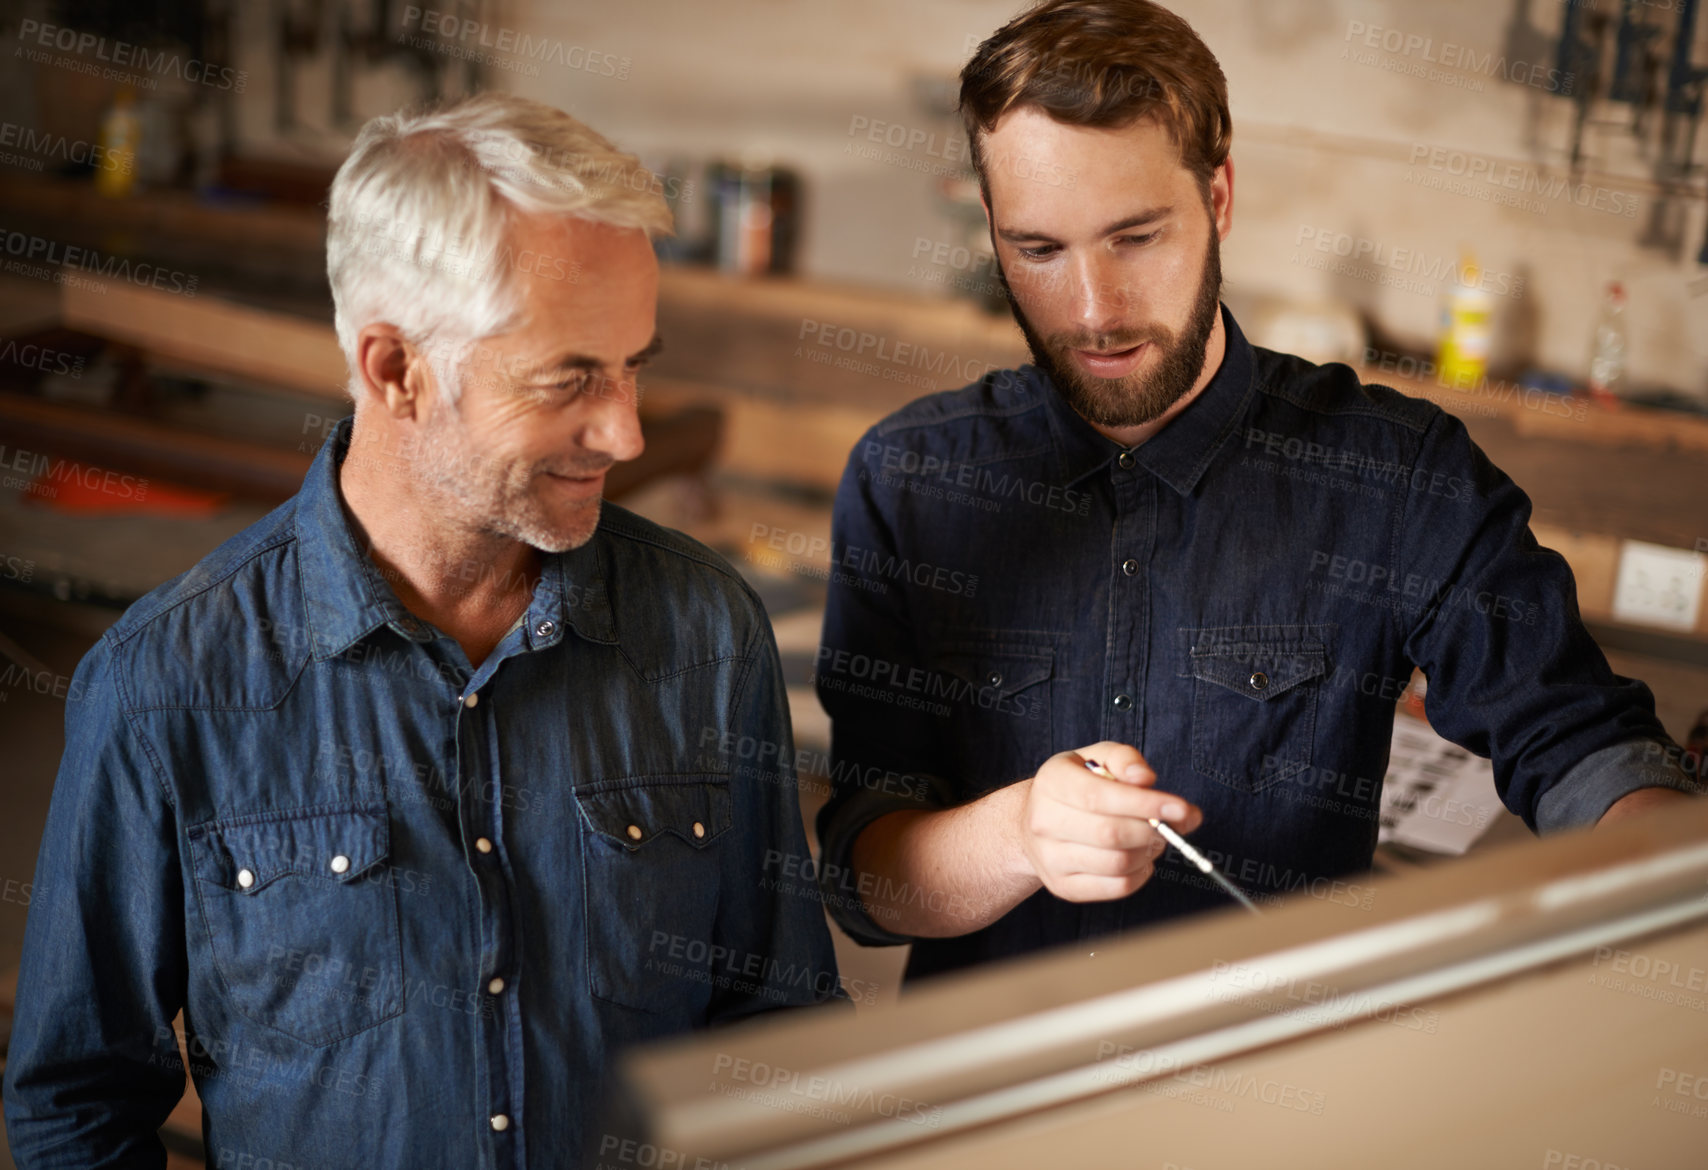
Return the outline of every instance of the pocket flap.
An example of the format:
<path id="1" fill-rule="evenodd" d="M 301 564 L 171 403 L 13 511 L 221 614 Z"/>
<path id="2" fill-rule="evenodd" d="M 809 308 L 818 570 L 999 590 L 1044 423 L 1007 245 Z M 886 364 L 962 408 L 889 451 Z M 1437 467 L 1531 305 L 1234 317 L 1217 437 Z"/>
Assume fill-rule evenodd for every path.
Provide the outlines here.
<path id="1" fill-rule="evenodd" d="M 632 851 L 668 832 L 696 848 L 705 848 L 732 825 L 732 803 L 727 779 L 707 773 L 629 778 L 575 790 L 575 799 L 592 830 Z"/>
<path id="2" fill-rule="evenodd" d="M 1053 672 L 1053 649 L 1047 646 L 1020 647 L 994 643 L 976 646 L 958 645 L 940 648 L 933 659 L 935 667 L 980 691 L 992 690 L 999 696 L 1007 697 L 1050 679 Z"/>
<path id="3" fill-rule="evenodd" d="M 197 876 L 227 889 L 253 895 L 284 875 L 292 874 L 345 883 L 355 881 L 386 860 L 389 853 L 389 822 L 383 801 L 262 814 L 204 823 L 188 829 Z"/>
<path id="4" fill-rule="evenodd" d="M 1326 659 L 1321 647 L 1248 643 L 1223 643 L 1210 650 L 1194 650 L 1190 658 L 1194 678 L 1214 683 L 1257 701 L 1268 701 L 1326 672 Z"/>

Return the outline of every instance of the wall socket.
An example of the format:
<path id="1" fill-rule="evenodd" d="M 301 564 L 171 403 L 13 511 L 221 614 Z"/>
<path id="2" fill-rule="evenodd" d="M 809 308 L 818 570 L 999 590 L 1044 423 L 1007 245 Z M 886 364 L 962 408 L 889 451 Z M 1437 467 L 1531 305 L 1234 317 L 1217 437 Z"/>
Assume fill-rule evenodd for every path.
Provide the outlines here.
<path id="1" fill-rule="evenodd" d="M 1708 558 L 1703 553 L 1636 541 L 1623 541 L 1613 600 L 1613 615 L 1616 620 L 1689 632 L 1696 628 L 1701 604 L 1704 580 L 1708 575 Z"/>

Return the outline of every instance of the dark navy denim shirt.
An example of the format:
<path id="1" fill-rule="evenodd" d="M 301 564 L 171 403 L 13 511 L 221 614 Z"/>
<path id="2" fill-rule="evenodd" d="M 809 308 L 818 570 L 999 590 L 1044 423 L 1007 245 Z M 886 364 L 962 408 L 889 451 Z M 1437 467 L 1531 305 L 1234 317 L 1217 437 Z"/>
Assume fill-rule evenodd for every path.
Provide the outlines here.
<path id="1" fill-rule="evenodd" d="M 837 496 L 832 542 L 835 567 L 815 684 L 833 723 L 833 796 L 819 816 L 826 901 L 843 926 L 866 943 L 908 942 L 865 913 L 873 877 L 849 869 L 851 842 L 872 820 L 899 809 L 953 807 L 1032 774 L 1053 753 L 1108 740 L 1136 745 L 1156 771 L 1159 788 L 1186 797 L 1205 811 L 1194 841 L 1260 901 L 1303 891 L 1356 909 L 1369 903 L 1371 888 L 1342 879 L 1370 866 L 1397 699 L 1416 664 L 1428 679 L 1427 714 L 1441 735 L 1493 761 L 1502 800 L 1539 832 L 1593 822 L 1623 794 L 1647 785 L 1687 786 L 1644 684 L 1614 675 L 1580 620 L 1568 564 L 1532 538 L 1528 497 L 1482 455 L 1457 419 L 1429 403 L 1359 381 L 1353 371 L 1251 347 L 1226 311 L 1227 356 L 1205 391 L 1155 437 L 1126 451 L 1085 423 L 1031 365 L 917 401 L 872 428 L 853 452 Z M 915 941 L 910 978 L 1229 905 L 1227 896 L 1168 850 L 1149 884 L 1122 901 L 1072 905 L 1042 890 L 988 928 L 956 938 Z M 952 914 L 955 908 L 940 890 L 898 891 Z"/>
<path id="2" fill-rule="evenodd" d="M 174 1020 L 180 1010 L 212 1167 L 573 1167 L 600 1147 L 590 1119 L 608 1058 L 626 1043 L 838 996 L 835 960 L 816 890 L 776 883 L 777 857 L 807 853 L 793 778 L 734 768 L 723 744 L 746 736 L 788 747 L 790 728 L 777 651 L 756 595 L 706 548 L 607 503 L 592 541 L 546 562 L 526 615 L 474 672 L 459 645 L 410 616 L 359 546 L 343 511 L 335 473 L 351 438 L 347 419 L 320 452 L 299 496 L 130 609 L 79 665 L 72 688 L 66 746 L 38 864 L 4 1090 L 12 1152 L 21 1168 L 163 1167 L 158 1128 L 184 1089 Z"/>

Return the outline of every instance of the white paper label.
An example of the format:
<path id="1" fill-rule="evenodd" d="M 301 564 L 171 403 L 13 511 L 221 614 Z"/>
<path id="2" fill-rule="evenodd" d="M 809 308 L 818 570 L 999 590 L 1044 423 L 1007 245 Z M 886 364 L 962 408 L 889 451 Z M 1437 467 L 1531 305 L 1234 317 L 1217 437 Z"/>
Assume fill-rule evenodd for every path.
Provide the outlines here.
<path id="1" fill-rule="evenodd" d="M 1708 573 L 1708 558 L 1696 552 L 1636 541 L 1624 541 L 1622 549 L 1613 600 L 1613 614 L 1616 620 L 1690 631 L 1696 627 L 1705 577 Z"/>

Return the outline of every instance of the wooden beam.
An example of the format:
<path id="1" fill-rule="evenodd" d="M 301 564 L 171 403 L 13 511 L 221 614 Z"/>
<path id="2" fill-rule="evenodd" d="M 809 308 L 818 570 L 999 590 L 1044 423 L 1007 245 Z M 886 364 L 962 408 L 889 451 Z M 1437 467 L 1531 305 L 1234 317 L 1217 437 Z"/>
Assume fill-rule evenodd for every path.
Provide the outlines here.
<path id="1" fill-rule="evenodd" d="M 230 492 L 271 502 L 283 501 L 299 489 L 313 456 L 242 441 L 184 431 L 179 427 L 96 409 L 52 403 L 15 395 L 0 395 L 0 434 L 10 446 L 63 456 L 104 468 L 121 469 L 191 487 Z"/>
<path id="2" fill-rule="evenodd" d="M 138 347 L 152 356 L 210 372 L 252 380 L 336 400 L 345 399 L 347 366 L 333 330 L 328 324 L 242 306 L 212 297 L 180 295 L 107 280 L 90 287 L 88 282 L 62 286 L 61 324 Z"/>

